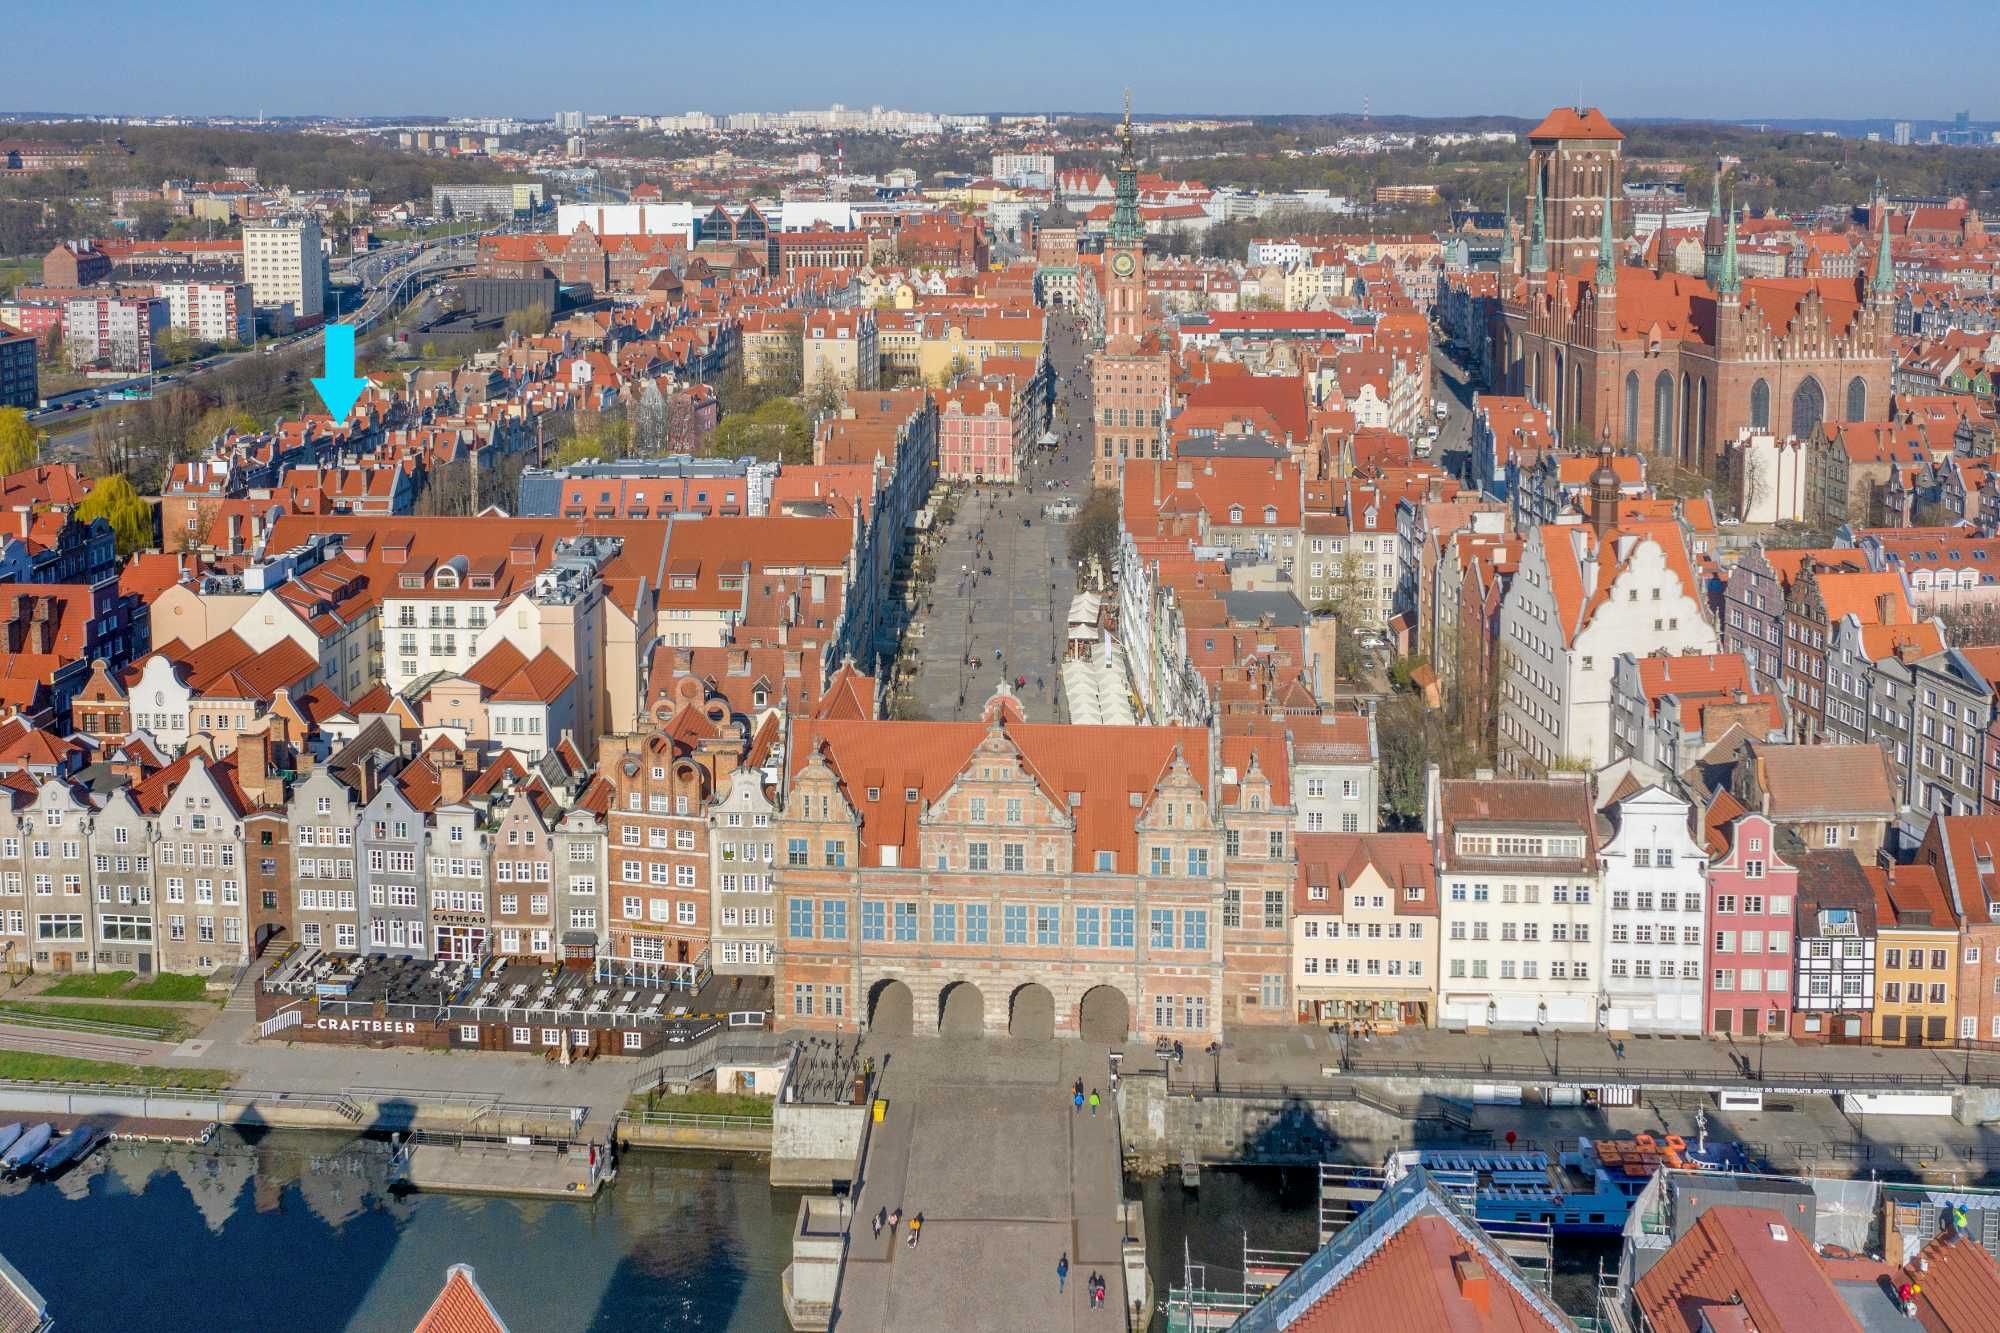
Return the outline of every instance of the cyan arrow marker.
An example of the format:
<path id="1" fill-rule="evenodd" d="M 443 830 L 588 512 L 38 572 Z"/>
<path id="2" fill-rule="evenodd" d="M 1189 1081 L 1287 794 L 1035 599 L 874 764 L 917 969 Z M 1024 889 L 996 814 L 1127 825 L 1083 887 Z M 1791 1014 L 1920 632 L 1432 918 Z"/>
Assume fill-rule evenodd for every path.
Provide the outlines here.
<path id="1" fill-rule="evenodd" d="M 355 375 L 355 327 L 347 324 L 328 324 L 324 330 L 324 375 L 311 381 L 335 423 L 343 422 L 366 387 L 368 381 Z"/>

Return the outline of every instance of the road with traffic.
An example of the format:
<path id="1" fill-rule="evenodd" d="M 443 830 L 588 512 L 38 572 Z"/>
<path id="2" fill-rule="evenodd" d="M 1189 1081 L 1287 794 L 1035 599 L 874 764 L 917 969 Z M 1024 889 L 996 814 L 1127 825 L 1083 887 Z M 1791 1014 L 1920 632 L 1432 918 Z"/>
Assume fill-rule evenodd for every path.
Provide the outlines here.
<path id="1" fill-rule="evenodd" d="M 49 400 L 50 406 L 30 415 L 51 436 L 44 449 L 49 457 L 60 460 L 69 454 L 80 455 L 88 446 L 91 418 L 98 411 L 124 406 L 128 394 L 144 397 L 163 387 L 200 378 L 250 356 L 275 355 L 319 345 L 323 337 L 323 325 L 266 343 L 258 349 L 218 354 L 169 371 L 97 385 Z M 360 279 L 364 296 L 361 306 L 340 319 L 364 333 L 400 307 L 406 298 L 448 274 L 466 268 L 474 261 L 477 237 L 465 235 L 437 245 L 396 247 L 394 251 L 372 253 L 348 269 Z"/>

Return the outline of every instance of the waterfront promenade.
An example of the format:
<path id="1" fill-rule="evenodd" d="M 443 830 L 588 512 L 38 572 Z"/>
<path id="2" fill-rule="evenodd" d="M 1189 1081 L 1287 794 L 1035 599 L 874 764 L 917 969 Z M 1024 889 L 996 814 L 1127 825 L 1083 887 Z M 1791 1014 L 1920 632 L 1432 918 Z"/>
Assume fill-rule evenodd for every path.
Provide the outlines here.
<path id="1" fill-rule="evenodd" d="M 905 1333 L 1123 1329 L 1120 1309 L 1130 1306 L 1124 1280 L 1121 1159 L 1116 1114 L 1107 1093 L 1103 1052 L 1074 1041 L 995 1040 L 916 1039 L 884 1044 L 878 1056 L 887 1116 L 872 1128 L 857 1189 L 848 1255 L 835 1305 L 834 1333 Z M 1107 1095 L 1097 1117 L 1073 1109 L 1070 1088 L 1078 1076 Z M 904 1224 L 895 1237 L 873 1234 L 871 1219 L 883 1208 L 903 1210 Z M 1093 1271 L 1106 1279 L 1105 1306 L 1090 1308 L 1087 1279 Z M 906 1244 L 908 1219 L 924 1214 L 919 1245 Z M 1070 1267 L 1065 1290 L 1058 1292 L 1057 1264 L 1067 1253 Z"/>

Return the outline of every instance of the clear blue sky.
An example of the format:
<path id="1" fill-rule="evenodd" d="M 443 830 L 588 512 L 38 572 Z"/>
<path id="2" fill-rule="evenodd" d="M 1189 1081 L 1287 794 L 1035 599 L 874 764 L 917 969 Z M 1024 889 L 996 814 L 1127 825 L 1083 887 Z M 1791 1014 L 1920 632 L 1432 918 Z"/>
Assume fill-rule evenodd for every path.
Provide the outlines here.
<path id="1" fill-rule="evenodd" d="M 420 0 L 354 0 L 306 6 L 294 0 L 103 0 L 84 8 L 27 0 L 0 22 L 10 54 L 0 109 L 119 113 L 548 114 L 558 109 L 629 113 L 863 105 L 940 110 L 1109 110 L 1128 81 L 1142 112 L 1322 113 L 1359 111 L 1366 96 L 1377 113 L 1534 115 L 1577 97 L 1622 116 L 1932 118 L 1968 107 L 1976 119 L 2000 115 L 1974 11 L 1927 1 L 1788 0 L 1505 4 L 1462 0 L 1095 4 L 1018 0 L 972 6 L 948 0 L 770 0 L 756 4 Z M 1928 39 L 1958 28 L 1964 47 Z"/>

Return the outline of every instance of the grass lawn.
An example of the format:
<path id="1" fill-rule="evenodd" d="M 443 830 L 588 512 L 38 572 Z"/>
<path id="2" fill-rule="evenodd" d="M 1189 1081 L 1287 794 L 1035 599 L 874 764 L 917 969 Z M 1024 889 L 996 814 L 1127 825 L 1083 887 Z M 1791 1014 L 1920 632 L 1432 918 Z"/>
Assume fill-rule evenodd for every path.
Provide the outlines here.
<path id="1" fill-rule="evenodd" d="M 234 1073 L 224 1069 L 140 1066 L 0 1049 L 0 1079 L 15 1080 L 140 1085 L 145 1087 L 217 1090 L 227 1087 L 234 1079 Z"/>
<path id="2" fill-rule="evenodd" d="M 42 991 L 40 995 L 52 997 L 104 998 L 115 995 L 134 978 L 135 972 L 127 970 L 89 974 L 76 974 L 65 977 Z"/>
<path id="3" fill-rule="evenodd" d="M 639 1113 L 647 1110 L 684 1114 L 744 1116 L 767 1121 L 772 1120 L 774 1099 L 750 1094 L 721 1093 L 709 1091 L 692 1091 L 680 1094 L 636 1095 L 628 1100 L 628 1112 Z"/>
<path id="4" fill-rule="evenodd" d="M 37 1015 L 81 1021 L 150 1029 L 159 1033 L 162 1039 L 178 1040 L 195 1030 L 176 1010 L 155 1007 L 95 1004 L 84 1002 L 41 1002 L 25 1000 L 0 1001 L 0 1013 L 18 1014 L 25 1018 Z"/>
<path id="5" fill-rule="evenodd" d="M 189 974 L 161 973 L 148 980 L 119 993 L 119 998 L 179 1002 L 202 1001 L 220 1003 L 222 998 L 208 993 L 205 976 Z"/>

